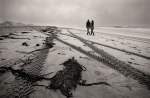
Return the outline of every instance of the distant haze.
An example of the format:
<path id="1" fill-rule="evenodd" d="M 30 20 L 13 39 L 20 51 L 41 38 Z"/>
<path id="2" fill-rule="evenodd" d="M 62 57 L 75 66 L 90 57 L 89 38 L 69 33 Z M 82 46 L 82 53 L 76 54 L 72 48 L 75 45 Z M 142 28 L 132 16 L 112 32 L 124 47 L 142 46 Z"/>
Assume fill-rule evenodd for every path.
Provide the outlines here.
<path id="1" fill-rule="evenodd" d="M 96 27 L 97 26 L 112 26 L 116 25 L 127 26 L 146 26 L 150 27 L 150 0 L 0 0 L 0 21 L 12 20 L 13 21 L 22 22 L 31 24 L 50 25 L 55 25 L 84 26 L 87 19 L 91 19 L 95 20 Z"/>

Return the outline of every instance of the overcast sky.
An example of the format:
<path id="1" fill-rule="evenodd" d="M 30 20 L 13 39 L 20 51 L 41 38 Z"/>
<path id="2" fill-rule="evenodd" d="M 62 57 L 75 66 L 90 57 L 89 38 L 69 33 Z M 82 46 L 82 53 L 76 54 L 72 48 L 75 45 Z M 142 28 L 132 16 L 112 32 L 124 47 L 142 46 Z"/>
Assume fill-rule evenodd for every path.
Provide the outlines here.
<path id="1" fill-rule="evenodd" d="M 39 24 L 60 25 L 82 26 L 84 25 L 86 20 L 89 19 L 94 19 L 97 26 L 110 25 L 135 25 L 140 26 L 138 25 L 145 26 L 150 26 L 150 0 L 0 0 L 0 21 L 8 20 L 19 21 L 27 23 Z"/>

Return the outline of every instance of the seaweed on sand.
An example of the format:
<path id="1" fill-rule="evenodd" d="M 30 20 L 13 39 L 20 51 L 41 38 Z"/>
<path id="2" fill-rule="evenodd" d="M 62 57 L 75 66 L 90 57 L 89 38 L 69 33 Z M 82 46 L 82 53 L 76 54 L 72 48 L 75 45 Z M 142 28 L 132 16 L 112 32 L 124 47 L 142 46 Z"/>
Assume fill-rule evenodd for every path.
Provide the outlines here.
<path id="1" fill-rule="evenodd" d="M 82 71 L 86 71 L 86 68 L 78 63 L 77 60 L 74 59 L 74 57 L 70 59 L 64 62 L 63 64 L 65 68 L 62 70 L 57 72 L 55 76 L 51 78 L 51 82 L 49 86 L 47 87 L 50 89 L 56 90 L 59 89 L 63 95 L 64 95 L 68 98 L 72 97 L 73 96 L 71 91 L 76 89 L 77 85 L 86 86 L 98 85 L 103 84 L 109 86 L 111 85 L 105 82 L 90 83 L 88 84 L 87 85 L 86 80 L 82 80 Z"/>
<path id="2" fill-rule="evenodd" d="M 82 65 L 79 64 L 74 58 L 74 57 L 70 59 L 69 60 L 64 62 L 63 64 L 65 68 L 62 70 L 57 72 L 55 76 L 51 78 L 51 84 L 49 86 L 50 89 L 54 89 L 55 90 L 59 89 L 63 95 L 64 95 L 68 98 L 73 96 L 72 95 L 71 90 L 76 89 L 77 85 L 81 79 L 81 74 L 84 69 L 83 69 Z"/>

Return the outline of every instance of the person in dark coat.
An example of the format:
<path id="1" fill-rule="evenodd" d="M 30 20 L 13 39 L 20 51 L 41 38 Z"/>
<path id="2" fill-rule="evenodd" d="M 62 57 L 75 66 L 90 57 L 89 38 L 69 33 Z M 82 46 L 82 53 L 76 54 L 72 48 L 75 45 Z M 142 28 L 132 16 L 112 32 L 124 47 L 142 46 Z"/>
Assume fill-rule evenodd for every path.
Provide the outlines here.
<path id="1" fill-rule="evenodd" d="M 87 35 L 90 34 L 90 30 L 89 32 L 90 27 L 90 23 L 89 18 L 86 23 L 87 33 Z"/>
<path id="2" fill-rule="evenodd" d="M 91 35 L 94 35 L 94 21 L 92 20 L 90 24 L 91 31 Z"/>

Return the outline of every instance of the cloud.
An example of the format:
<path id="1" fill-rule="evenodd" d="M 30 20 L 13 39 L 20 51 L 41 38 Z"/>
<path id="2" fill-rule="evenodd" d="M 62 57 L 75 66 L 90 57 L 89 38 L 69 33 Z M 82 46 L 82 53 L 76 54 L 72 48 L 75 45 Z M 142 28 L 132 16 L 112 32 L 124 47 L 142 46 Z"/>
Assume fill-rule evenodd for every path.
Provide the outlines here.
<path id="1" fill-rule="evenodd" d="M 12 20 L 21 21 L 29 23 L 44 24 L 49 24 L 74 25 L 83 26 L 85 22 L 88 18 L 93 19 L 95 20 L 96 25 L 100 26 L 101 25 L 150 25 L 150 13 L 148 13 L 150 8 L 149 3 L 150 5 L 150 0 L 0 0 L 0 18 L 4 20 Z"/>

